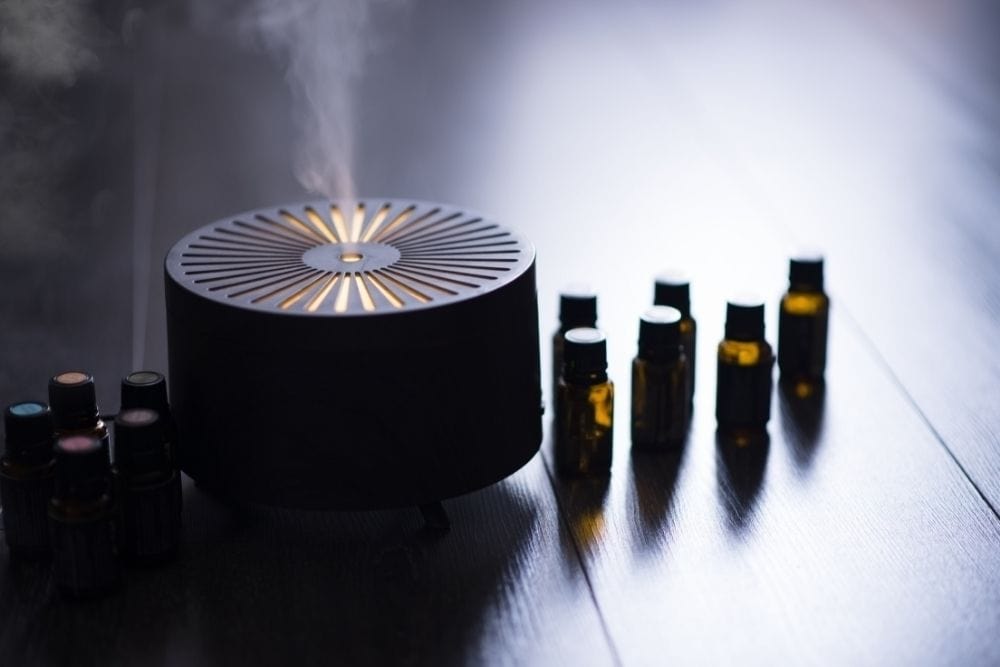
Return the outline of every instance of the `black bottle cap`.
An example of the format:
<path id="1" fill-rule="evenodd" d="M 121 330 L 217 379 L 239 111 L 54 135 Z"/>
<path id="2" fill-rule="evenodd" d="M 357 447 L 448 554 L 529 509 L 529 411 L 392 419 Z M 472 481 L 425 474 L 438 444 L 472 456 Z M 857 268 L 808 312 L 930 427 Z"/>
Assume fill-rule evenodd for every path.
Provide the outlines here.
<path id="1" fill-rule="evenodd" d="M 599 380 L 606 378 L 607 360 L 606 337 L 599 329 L 582 327 L 572 329 L 565 334 L 564 360 L 564 376 L 569 379 L 576 380 L 589 378 Z"/>
<path id="2" fill-rule="evenodd" d="M 122 469 L 125 474 L 141 474 L 169 470 L 171 466 L 168 456 L 162 422 L 157 411 L 147 408 L 133 408 L 124 410 L 117 415 L 114 425 L 116 462 Z"/>
<path id="3" fill-rule="evenodd" d="M 562 328 L 567 330 L 572 328 L 595 327 L 597 318 L 597 294 L 588 287 L 581 285 L 572 285 L 560 291 L 560 300 L 559 319 Z"/>
<path id="4" fill-rule="evenodd" d="M 59 438 L 54 449 L 56 462 L 56 496 L 62 498 L 71 498 L 88 499 L 98 497 L 108 490 L 110 468 L 107 452 L 98 438 L 85 435 L 74 435 Z"/>
<path id="5" fill-rule="evenodd" d="M 51 458 L 54 435 L 54 424 L 51 410 L 45 403 L 34 401 L 24 401 L 7 406 L 4 414 L 5 436 L 5 453 L 13 460 L 26 463 L 31 462 L 41 462 Z"/>
<path id="6" fill-rule="evenodd" d="M 822 291 L 824 283 L 823 276 L 823 256 L 817 253 L 803 253 L 791 258 L 789 264 L 789 282 L 791 288 L 806 291 Z"/>
<path id="7" fill-rule="evenodd" d="M 669 306 L 680 311 L 682 317 L 690 317 L 690 280 L 683 272 L 670 270 L 656 276 L 654 291 L 654 305 Z"/>
<path id="8" fill-rule="evenodd" d="M 680 321 L 683 315 L 677 308 L 659 305 L 647 309 L 640 318 L 639 335 L 638 344 L 640 357 L 649 360 L 661 360 L 676 359 L 680 352 Z"/>
<path id="9" fill-rule="evenodd" d="M 764 339 L 764 303 L 757 297 L 748 295 L 734 298 L 728 301 L 725 328 L 725 338 L 732 340 L 753 341 Z"/>
<path id="10" fill-rule="evenodd" d="M 50 379 L 48 388 L 49 400 L 57 429 L 70 429 L 84 427 L 96 421 L 100 417 L 96 399 L 96 392 L 93 377 L 86 373 L 78 371 L 70 371 L 55 375 Z"/>
<path id="11" fill-rule="evenodd" d="M 123 378 L 121 384 L 121 410 L 136 408 L 148 408 L 159 411 L 163 415 L 168 409 L 168 400 L 166 380 L 162 374 L 154 371 L 136 371 Z"/>

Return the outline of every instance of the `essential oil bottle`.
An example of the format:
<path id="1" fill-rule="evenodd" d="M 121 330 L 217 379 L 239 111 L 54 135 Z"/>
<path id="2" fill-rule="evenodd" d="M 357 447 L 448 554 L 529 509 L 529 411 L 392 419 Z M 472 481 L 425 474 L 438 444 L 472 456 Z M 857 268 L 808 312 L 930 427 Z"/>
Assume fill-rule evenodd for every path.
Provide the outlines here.
<path id="1" fill-rule="evenodd" d="M 779 317 L 778 362 L 782 382 L 794 388 L 796 394 L 802 397 L 808 396 L 823 380 L 826 362 L 829 306 L 829 297 L 824 293 L 823 258 L 818 255 L 803 255 L 791 259 L 789 265 L 789 289 L 782 297 Z"/>
<path id="2" fill-rule="evenodd" d="M 593 328 L 576 328 L 566 332 L 563 364 L 556 397 L 555 457 L 557 473 L 564 477 L 608 475 L 612 461 L 613 407 L 614 387 L 608 377 L 606 341 L 603 333 Z"/>
<path id="3" fill-rule="evenodd" d="M 725 337 L 718 346 L 716 414 L 719 431 L 723 434 L 739 437 L 757 435 L 765 429 L 770 416 L 774 356 L 771 347 L 764 338 L 764 303 L 755 297 L 747 297 L 728 301 L 725 328 Z"/>
<path id="4" fill-rule="evenodd" d="M 117 464 L 122 494 L 123 531 L 119 544 L 123 556 L 141 561 L 157 561 L 169 559 L 176 554 L 180 536 L 181 512 L 181 492 L 180 477 L 172 462 L 162 420 L 157 411 L 145 407 L 122 410 L 115 419 L 115 437 Z"/>
<path id="5" fill-rule="evenodd" d="M 689 366 L 681 341 L 681 312 L 673 307 L 653 306 L 640 317 L 638 352 L 632 364 L 632 406 L 631 435 L 633 448 L 646 449 L 670 449 L 680 447 L 685 440 L 689 418 Z"/>
<path id="6" fill-rule="evenodd" d="M 690 282 L 687 276 L 679 271 L 665 271 L 656 277 L 654 291 L 654 305 L 668 306 L 677 309 L 681 314 L 680 330 L 681 334 L 681 343 L 686 357 L 689 376 L 689 403 L 693 403 L 693 397 L 695 389 L 695 369 L 697 330 L 696 322 L 691 315 L 690 294 Z"/>
<path id="7" fill-rule="evenodd" d="M 53 492 L 55 464 L 53 450 L 55 436 L 52 414 L 46 403 L 27 401 L 8 406 L 4 413 L 5 433 L 5 448 L 0 464 L 0 502 L 3 508 L 3 522 L 5 539 L 12 556 L 27 559 L 43 558 L 49 554 L 48 504 Z"/>
<path id="8" fill-rule="evenodd" d="M 562 370 L 565 339 L 565 333 L 574 328 L 596 327 L 597 313 L 597 295 L 587 287 L 582 285 L 575 285 L 566 287 L 560 294 L 559 319 L 559 327 L 553 336 L 552 343 L 552 396 L 554 401 L 558 393 L 559 380 Z"/>
<path id="9" fill-rule="evenodd" d="M 72 435 L 58 439 L 55 448 L 56 470 L 54 494 L 49 504 L 49 520 L 52 549 L 54 578 L 61 592 L 70 597 L 91 597 L 106 591 L 117 584 L 119 576 L 115 529 L 115 512 L 111 494 L 110 470 L 105 450 L 99 438 L 89 435 Z"/>
<path id="10" fill-rule="evenodd" d="M 173 468 L 178 470 L 178 462 L 176 440 L 176 426 L 171 413 L 169 405 L 166 378 L 161 374 L 154 371 L 136 371 L 123 378 L 121 384 L 121 411 L 136 408 L 144 408 L 156 411 L 160 417 L 160 421 L 168 446 L 167 451 Z"/>
<path id="11" fill-rule="evenodd" d="M 92 436 L 98 439 L 110 463 L 111 458 L 110 439 L 108 428 L 100 416 L 96 398 L 96 392 L 93 376 L 79 371 L 70 371 L 55 375 L 50 379 L 48 389 L 50 405 L 53 413 L 57 437 L 76 435 Z"/>

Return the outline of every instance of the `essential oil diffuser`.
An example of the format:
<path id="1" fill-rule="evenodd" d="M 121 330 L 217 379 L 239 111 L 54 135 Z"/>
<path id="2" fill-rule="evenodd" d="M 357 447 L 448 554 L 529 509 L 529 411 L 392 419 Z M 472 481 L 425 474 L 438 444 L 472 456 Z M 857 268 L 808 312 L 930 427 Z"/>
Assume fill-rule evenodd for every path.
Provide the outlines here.
<path id="1" fill-rule="evenodd" d="M 427 505 L 490 485 L 516 471 L 536 453 L 541 441 L 541 401 L 534 249 L 525 239 L 474 214 L 443 205 L 389 200 L 367 200 L 349 204 L 325 201 L 252 211 L 213 223 L 182 238 L 166 257 L 165 274 L 172 412 L 177 423 L 181 467 L 202 486 L 240 500 L 297 508 L 366 509 Z"/>

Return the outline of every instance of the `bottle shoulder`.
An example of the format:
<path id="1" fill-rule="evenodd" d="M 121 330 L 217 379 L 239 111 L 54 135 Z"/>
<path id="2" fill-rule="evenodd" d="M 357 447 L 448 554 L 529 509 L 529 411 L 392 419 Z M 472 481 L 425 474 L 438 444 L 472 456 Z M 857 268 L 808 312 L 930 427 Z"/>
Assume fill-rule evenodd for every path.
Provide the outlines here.
<path id="1" fill-rule="evenodd" d="M 5 456 L 0 461 L 0 475 L 10 478 L 23 480 L 32 479 L 41 479 L 50 477 L 54 475 L 55 465 L 54 459 L 50 459 L 41 463 L 36 463 L 28 464 L 16 462 Z"/>
<path id="2" fill-rule="evenodd" d="M 67 521 L 85 521 L 99 519 L 110 512 L 113 506 L 109 494 L 103 494 L 95 499 L 85 500 L 74 498 L 63 498 L 53 497 L 49 504 L 49 514 L 54 518 Z"/>
<path id="3" fill-rule="evenodd" d="M 782 314 L 810 316 L 825 313 L 829 309 L 830 299 L 824 292 L 810 291 L 800 291 L 790 290 L 782 296 L 781 305 Z"/>
<path id="4" fill-rule="evenodd" d="M 744 341 L 728 339 L 723 339 L 718 345 L 718 357 L 720 362 L 740 366 L 753 366 L 773 362 L 773 349 L 766 340 L 750 341 Z"/>

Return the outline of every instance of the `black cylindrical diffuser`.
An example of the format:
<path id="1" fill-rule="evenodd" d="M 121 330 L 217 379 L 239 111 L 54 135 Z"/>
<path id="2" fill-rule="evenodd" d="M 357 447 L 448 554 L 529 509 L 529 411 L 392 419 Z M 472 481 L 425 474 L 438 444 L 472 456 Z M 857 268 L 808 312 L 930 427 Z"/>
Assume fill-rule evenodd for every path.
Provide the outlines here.
<path id="1" fill-rule="evenodd" d="M 165 260 L 172 413 L 177 424 L 182 469 L 204 486 L 240 499 L 288 507 L 366 509 L 422 505 L 478 489 L 514 473 L 536 453 L 541 440 L 541 403 L 534 249 L 525 239 L 484 218 L 452 207 L 421 202 L 370 200 L 348 203 L 323 201 L 249 212 L 209 224 L 178 241 Z"/>

